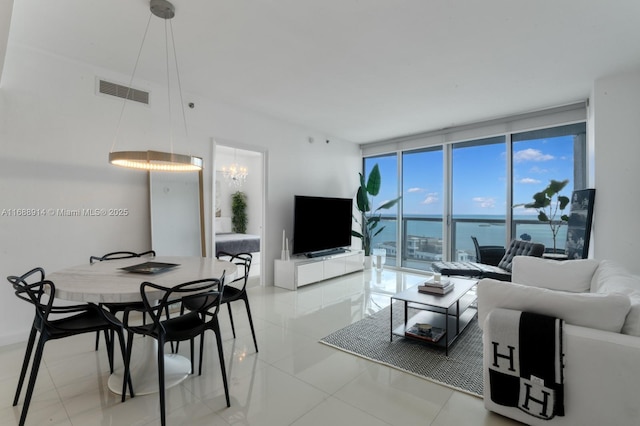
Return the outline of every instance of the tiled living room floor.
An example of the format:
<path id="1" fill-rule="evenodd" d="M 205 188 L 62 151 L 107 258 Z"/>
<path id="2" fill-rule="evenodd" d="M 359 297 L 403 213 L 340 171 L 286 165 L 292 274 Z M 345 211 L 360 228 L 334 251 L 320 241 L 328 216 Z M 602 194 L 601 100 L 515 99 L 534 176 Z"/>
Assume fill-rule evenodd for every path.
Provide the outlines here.
<path id="1" fill-rule="evenodd" d="M 169 425 L 269 425 L 273 426 L 376 425 L 512 425 L 517 423 L 486 411 L 481 399 L 433 383 L 415 376 L 350 355 L 318 343 L 319 339 L 388 305 L 390 295 L 417 283 L 421 276 L 386 269 L 381 275 L 374 272 L 357 273 L 302 288 L 296 292 L 270 287 L 252 287 L 249 292 L 260 352 L 255 352 L 242 304 L 234 304 L 237 338 L 233 340 L 226 310 L 221 311 L 221 316 L 232 407 L 226 408 L 216 350 L 206 351 L 202 376 L 192 376 L 167 392 L 167 419 Z M 108 367 L 103 343 L 98 352 L 93 351 L 95 335 L 90 334 L 47 343 L 44 358 L 26 425 L 160 425 L 158 394 L 138 396 L 123 403 L 107 389 Z M 24 351 L 24 343 L 0 348 L 0 425 L 18 424 L 23 397 L 17 407 L 11 406 Z M 187 345 L 181 345 L 180 352 L 189 357 Z M 213 334 L 207 340 L 213 349 Z"/>

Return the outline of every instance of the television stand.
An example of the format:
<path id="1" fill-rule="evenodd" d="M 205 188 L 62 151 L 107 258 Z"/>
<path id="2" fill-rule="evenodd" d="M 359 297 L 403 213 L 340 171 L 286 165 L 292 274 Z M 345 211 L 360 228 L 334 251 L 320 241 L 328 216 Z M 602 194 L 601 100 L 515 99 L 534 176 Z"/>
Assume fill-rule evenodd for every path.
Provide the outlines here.
<path id="1" fill-rule="evenodd" d="M 320 256 L 310 258 L 303 255 L 290 257 L 290 260 L 275 260 L 274 283 L 275 286 L 291 290 L 295 290 L 299 287 L 358 271 L 364 270 L 364 253 L 362 250 L 348 251 L 331 255 L 324 253 Z"/>
<path id="2" fill-rule="evenodd" d="M 331 249 L 313 252 L 306 253 L 305 256 L 308 258 L 325 257 L 348 252 L 348 250 L 343 248 L 334 248 L 336 249 Z"/>

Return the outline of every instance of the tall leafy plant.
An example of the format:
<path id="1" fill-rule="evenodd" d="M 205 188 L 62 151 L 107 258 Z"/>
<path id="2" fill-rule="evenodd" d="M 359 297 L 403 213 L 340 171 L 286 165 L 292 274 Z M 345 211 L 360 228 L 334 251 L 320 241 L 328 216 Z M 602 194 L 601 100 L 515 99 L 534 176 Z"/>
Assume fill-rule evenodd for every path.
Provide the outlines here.
<path id="1" fill-rule="evenodd" d="M 233 232 L 244 234 L 246 231 L 248 220 L 246 209 L 247 207 L 247 199 L 246 194 L 240 191 L 236 191 L 232 196 L 232 228 Z"/>
<path id="2" fill-rule="evenodd" d="M 568 215 L 564 214 L 564 210 L 571 201 L 567 196 L 559 195 L 570 180 L 565 180 L 561 181 L 551 180 L 548 186 L 543 190 L 533 195 L 534 201 L 530 203 L 515 205 L 538 210 L 538 220 L 548 224 L 552 232 L 553 242 L 553 253 L 556 253 L 556 237 L 562 225 L 567 223 L 569 219 Z M 559 220 L 555 220 L 557 215 L 560 215 Z"/>
<path id="3" fill-rule="evenodd" d="M 381 176 L 378 164 L 376 164 L 371 171 L 366 182 L 363 174 L 359 172 L 360 184 L 356 196 L 356 202 L 357 208 L 361 215 L 360 219 L 354 214 L 354 220 L 360 225 L 360 232 L 352 230 L 352 236 L 356 237 L 361 239 L 365 256 L 371 255 L 371 242 L 373 238 L 381 232 L 386 227 L 381 225 L 381 215 L 380 210 L 388 209 L 394 206 L 401 198 L 401 196 L 386 202 L 377 208 L 373 209 L 373 197 L 378 196 L 381 186 Z"/>

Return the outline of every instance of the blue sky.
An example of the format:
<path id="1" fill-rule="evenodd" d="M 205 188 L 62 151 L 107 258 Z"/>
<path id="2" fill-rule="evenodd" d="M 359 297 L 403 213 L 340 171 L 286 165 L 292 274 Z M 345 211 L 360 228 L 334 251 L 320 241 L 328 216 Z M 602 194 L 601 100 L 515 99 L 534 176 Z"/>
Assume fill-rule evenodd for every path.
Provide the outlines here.
<path id="1" fill-rule="evenodd" d="M 453 215 L 504 215 L 507 207 L 506 181 L 507 177 L 506 162 L 506 146 L 503 142 L 483 145 L 458 148 L 453 150 Z M 532 202 L 532 195 L 546 187 L 551 179 L 561 180 L 569 179 L 569 183 L 561 193 L 569 197 L 573 189 L 573 135 L 552 138 L 538 139 L 515 142 L 513 156 L 514 204 Z M 439 215 L 443 213 L 443 154 L 441 150 L 406 153 L 403 158 L 404 184 L 402 191 L 405 214 L 416 214 Z M 382 177 L 382 188 L 379 196 L 374 199 L 374 205 L 378 206 L 387 200 L 394 198 L 398 192 L 397 163 L 395 156 L 367 159 L 367 174 L 375 162 L 379 164 Z M 515 210 L 515 214 L 532 214 L 536 212 L 520 208 Z"/>

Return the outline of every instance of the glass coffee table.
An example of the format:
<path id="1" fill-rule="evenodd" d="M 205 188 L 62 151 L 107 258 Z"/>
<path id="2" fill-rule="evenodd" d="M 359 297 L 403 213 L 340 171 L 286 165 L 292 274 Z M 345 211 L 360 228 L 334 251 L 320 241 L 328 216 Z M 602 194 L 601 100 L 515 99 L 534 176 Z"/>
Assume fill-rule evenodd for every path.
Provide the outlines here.
<path id="1" fill-rule="evenodd" d="M 445 295 L 434 295 L 419 292 L 417 286 L 413 287 L 391 296 L 390 317 L 390 341 L 393 341 L 394 335 L 416 340 L 437 346 L 445 349 L 445 353 L 448 357 L 448 350 L 451 345 L 475 317 L 477 313 L 474 303 L 476 299 L 475 291 L 472 291 L 477 283 L 476 279 L 449 277 L 454 284 L 454 289 Z M 403 324 L 394 328 L 393 319 L 393 305 L 395 301 L 403 302 L 404 310 Z M 423 330 L 431 327 L 434 333 L 431 337 L 425 337 L 415 333 L 416 329 L 411 327 L 418 326 Z M 416 313 L 409 317 L 410 310 Z"/>

